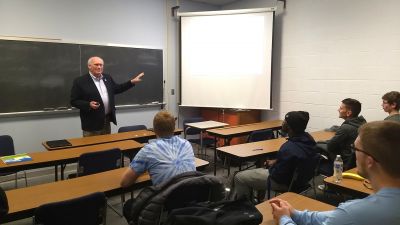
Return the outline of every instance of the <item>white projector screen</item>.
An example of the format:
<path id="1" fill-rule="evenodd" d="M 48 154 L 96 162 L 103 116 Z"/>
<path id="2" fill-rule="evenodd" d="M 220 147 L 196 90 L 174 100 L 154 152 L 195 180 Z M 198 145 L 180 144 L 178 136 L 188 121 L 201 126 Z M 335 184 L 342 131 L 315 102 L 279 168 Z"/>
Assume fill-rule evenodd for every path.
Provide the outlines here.
<path id="1" fill-rule="evenodd" d="M 256 9 L 252 10 L 237 10 L 191 13 L 184 13 L 178 14 L 181 18 L 181 106 L 228 108 L 251 109 L 271 109 L 271 72 L 273 29 L 274 12 L 269 9 Z"/>

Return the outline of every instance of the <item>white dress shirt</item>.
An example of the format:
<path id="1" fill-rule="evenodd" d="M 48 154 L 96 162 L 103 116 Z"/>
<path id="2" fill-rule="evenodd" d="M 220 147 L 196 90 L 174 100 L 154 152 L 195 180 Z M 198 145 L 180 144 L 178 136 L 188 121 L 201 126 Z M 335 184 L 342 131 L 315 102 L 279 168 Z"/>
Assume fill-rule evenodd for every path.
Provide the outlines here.
<path id="1" fill-rule="evenodd" d="M 106 86 L 104 82 L 103 75 L 101 74 L 102 75 L 98 78 L 93 75 L 90 73 L 89 73 L 93 80 L 102 99 L 104 105 L 105 111 L 105 115 L 109 114 L 110 110 L 109 103 L 109 99 L 108 92 Z"/>

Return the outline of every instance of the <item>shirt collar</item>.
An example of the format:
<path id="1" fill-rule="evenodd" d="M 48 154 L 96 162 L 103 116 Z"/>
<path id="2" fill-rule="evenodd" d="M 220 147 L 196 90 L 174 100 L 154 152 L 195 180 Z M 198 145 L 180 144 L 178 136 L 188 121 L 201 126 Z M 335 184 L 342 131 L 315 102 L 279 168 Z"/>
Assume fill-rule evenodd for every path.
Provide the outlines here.
<path id="1" fill-rule="evenodd" d="M 89 74 L 92 78 L 93 79 L 96 81 L 99 81 L 104 78 L 103 77 L 102 73 L 98 79 L 96 76 L 94 76 L 90 71 Z"/>

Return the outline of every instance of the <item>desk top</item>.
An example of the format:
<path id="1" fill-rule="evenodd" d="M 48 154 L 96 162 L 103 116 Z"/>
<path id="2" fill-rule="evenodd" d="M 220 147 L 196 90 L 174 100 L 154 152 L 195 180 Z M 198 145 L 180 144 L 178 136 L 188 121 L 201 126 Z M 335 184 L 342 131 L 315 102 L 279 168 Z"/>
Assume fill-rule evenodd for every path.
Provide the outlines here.
<path id="1" fill-rule="evenodd" d="M 260 155 L 263 155 L 278 151 L 281 146 L 287 141 L 286 138 L 279 138 L 273 139 L 263 141 L 247 143 L 243 144 L 228 146 L 220 147 L 216 149 L 232 156 L 241 158 L 256 157 Z M 334 132 L 320 131 L 310 133 L 316 141 L 320 141 L 327 140 L 334 136 Z"/>
<path id="2" fill-rule="evenodd" d="M 364 197 L 366 196 L 374 193 L 373 190 L 367 188 L 363 185 L 363 181 L 356 180 L 354 179 L 344 178 L 340 183 L 336 183 L 333 176 L 324 179 L 324 181 L 328 186 L 329 187 L 338 190 L 338 191 L 347 193 L 351 195 L 355 195 L 357 196 Z M 344 172 L 358 173 L 357 172 L 357 168 L 354 168 Z"/>
<path id="3" fill-rule="evenodd" d="M 0 172 L 5 172 L 37 168 L 48 166 L 57 165 L 63 163 L 75 162 L 79 157 L 83 153 L 100 151 L 114 148 L 118 148 L 122 151 L 138 150 L 145 145 L 132 140 L 126 140 L 124 141 L 114 142 L 88 146 L 78 147 L 66 149 L 55 151 L 46 151 L 27 153 L 33 160 L 18 163 L 4 164 L 0 159 Z"/>
<path id="4" fill-rule="evenodd" d="M 216 121 L 209 120 L 211 121 L 206 121 L 190 123 L 186 123 L 187 126 L 197 128 L 202 130 L 215 128 L 222 127 L 229 125 L 229 124 Z"/>
<path id="5" fill-rule="evenodd" d="M 103 143 L 113 142 L 125 140 L 136 140 L 145 138 L 148 139 L 155 138 L 156 136 L 154 132 L 149 130 L 139 130 L 135 131 L 131 131 L 127 132 L 117 133 L 102 135 L 87 137 L 74 138 L 70 139 L 65 139 L 72 144 L 70 145 L 72 146 L 68 146 L 52 148 L 45 143 L 47 142 L 43 142 L 42 145 L 48 150 L 54 150 L 84 146 L 93 145 Z M 182 131 L 182 129 L 175 129 L 174 133 L 179 135 Z"/>
<path id="6" fill-rule="evenodd" d="M 314 211 L 324 211 L 333 210 L 335 207 L 331 205 L 312 199 L 295 193 L 289 192 L 288 192 L 277 196 L 277 197 L 287 201 L 295 208 L 299 210 L 304 210 L 306 209 Z M 273 218 L 272 211 L 272 209 L 268 201 L 266 201 L 255 206 L 261 212 L 263 216 L 263 220 L 261 224 L 262 225 L 275 225 L 277 224 Z"/>
<path id="7" fill-rule="evenodd" d="M 151 185 L 150 177 L 148 173 L 142 174 L 131 188 L 125 190 L 119 185 L 123 174 L 127 167 L 117 169 L 91 175 L 55 182 L 5 191 L 9 202 L 9 215 L 7 215 L 6 221 L 0 221 L 0 223 L 26 217 L 32 216 L 34 209 L 43 204 L 75 198 L 95 192 L 104 192 L 108 196 L 119 194 L 133 189 L 140 188 L 146 185 Z M 197 168 L 208 165 L 209 162 L 196 158 L 196 166 Z"/>
<path id="8" fill-rule="evenodd" d="M 246 135 L 252 132 L 257 130 L 270 129 L 281 129 L 283 120 L 272 120 L 270 121 L 266 121 L 257 123 L 247 124 L 235 126 L 220 128 L 207 130 L 207 132 L 211 135 L 219 137 L 230 137 Z"/>

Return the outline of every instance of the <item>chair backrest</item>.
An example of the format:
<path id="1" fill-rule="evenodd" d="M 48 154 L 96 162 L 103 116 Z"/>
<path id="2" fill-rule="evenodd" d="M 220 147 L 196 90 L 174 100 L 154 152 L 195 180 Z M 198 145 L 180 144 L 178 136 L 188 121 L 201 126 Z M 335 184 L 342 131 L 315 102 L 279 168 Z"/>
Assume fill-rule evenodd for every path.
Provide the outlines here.
<path id="1" fill-rule="evenodd" d="M 121 152 L 118 148 L 102 151 L 85 153 L 81 155 L 78 160 L 78 167 L 77 176 L 83 176 L 102 172 L 119 168 L 121 167 Z"/>
<path id="2" fill-rule="evenodd" d="M 38 207 L 35 211 L 33 220 L 34 224 L 53 225 L 55 224 L 60 225 L 92 225 L 105 224 L 106 218 L 106 197 L 104 193 L 100 192 L 96 192 L 88 195 L 77 198 L 64 201 L 57 202 L 45 204 Z"/>
<path id="3" fill-rule="evenodd" d="M 299 160 L 297 164 L 297 166 L 294 172 L 288 191 L 297 192 L 301 192 L 305 190 L 309 185 L 310 182 L 315 175 L 315 172 L 319 162 L 321 158 L 319 154 L 315 154 L 311 159 L 303 160 Z"/>
<path id="4" fill-rule="evenodd" d="M 140 130 L 145 130 L 148 128 L 144 125 L 134 125 L 130 126 L 125 126 L 121 127 L 118 129 L 118 133 L 133 131 Z"/>
<path id="5" fill-rule="evenodd" d="M 195 135 L 200 134 L 200 130 L 192 127 L 189 127 L 185 124 L 190 123 L 201 122 L 205 120 L 201 117 L 194 117 L 192 118 L 187 118 L 183 120 L 184 135 Z"/>
<path id="6" fill-rule="evenodd" d="M 264 130 L 259 130 L 251 132 L 248 138 L 247 142 L 254 142 L 261 141 L 265 140 L 274 139 L 275 137 L 274 133 L 272 129 L 262 129 Z"/>
<path id="7" fill-rule="evenodd" d="M 0 156 L 3 156 L 14 155 L 15 153 L 14 145 L 12 137 L 8 135 L 0 135 Z"/>
<path id="8" fill-rule="evenodd" d="M 132 217 L 136 221 L 131 221 L 130 224 L 145 225 L 155 225 L 160 223 L 160 218 L 163 212 L 186 206 L 190 203 L 202 202 L 207 201 L 213 201 L 211 202 L 222 200 L 225 196 L 225 190 L 223 184 L 217 177 L 194 171 L 180 174 L 159 185 L 148 187 L 142 190 L 136 198 L 132 207 Z"/>

